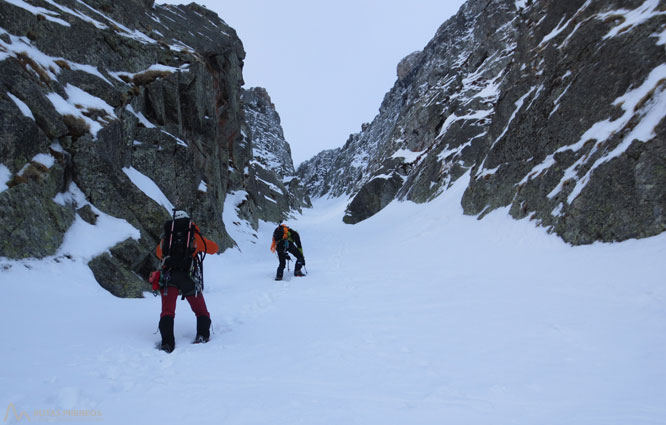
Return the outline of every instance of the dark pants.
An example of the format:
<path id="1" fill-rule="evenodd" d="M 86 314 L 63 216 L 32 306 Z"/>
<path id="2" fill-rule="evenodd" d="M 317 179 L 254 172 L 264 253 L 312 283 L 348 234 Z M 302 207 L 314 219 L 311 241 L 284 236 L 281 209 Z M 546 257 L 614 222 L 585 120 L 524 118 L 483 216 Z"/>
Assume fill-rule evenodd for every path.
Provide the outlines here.
<path id="1" fill-rule="evenodd" d="M 296 259 L 294 273 L 299 272 L 305 264 L 305 260 L 303 255 L 300 251 L 295 245 L 290 243 L 286 245 L 283 241 L 278 244 L 277 248 L 277 252 L 279 259 L 279 265 L 277 271 L 277 277 L 282 278 L 284 269 L 286 265 L 287 252 L 292 254 Z"/>

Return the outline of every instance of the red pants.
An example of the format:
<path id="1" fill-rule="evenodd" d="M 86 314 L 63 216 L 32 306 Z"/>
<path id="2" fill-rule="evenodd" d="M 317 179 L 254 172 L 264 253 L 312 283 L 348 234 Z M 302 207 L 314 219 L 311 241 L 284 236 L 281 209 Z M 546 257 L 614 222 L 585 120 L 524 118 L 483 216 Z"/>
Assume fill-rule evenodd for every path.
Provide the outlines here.
<path id="1" fill-rule="evenodd" d="M 178 288 L 174 287 L 169 287 L 165 296 L 164 289 L 161 290 L 162 310 L 160 317 L 169 316 L 175 317 L 176 303 L 179 296 Z M 211 317 L 207 309 L 203 294 L 199 294 L 196 296 L 187 296 L 186 299 L 190 305 L 191 308 L 197 317 L 202 316 Z"/>

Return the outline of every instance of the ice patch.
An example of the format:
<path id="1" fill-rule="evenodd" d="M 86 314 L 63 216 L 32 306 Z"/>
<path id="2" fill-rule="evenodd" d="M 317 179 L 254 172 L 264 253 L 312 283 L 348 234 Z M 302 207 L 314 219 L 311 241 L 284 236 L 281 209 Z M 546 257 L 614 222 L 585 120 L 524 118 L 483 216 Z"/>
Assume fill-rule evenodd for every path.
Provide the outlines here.
<path id="1" fill-rule="evenodd" d="M 666 15 L 666 12 L 659 10 L 660 0 L 646 0 L 642 5 L 637 8 L 632 10 L 620 9 L 607 12 L 597 15 L 598 19 L 603 20 L 621 18 L 619 24 L 613 27 L 604 37 L 604 39 L 615 37 L 619 35 L 627 33 L 651 19 L 658 16 Z"/>
<path id="2" fill-rule="evenodd" d="M 176 140 L 177 144 L 184 147 L 189 147 L 189 146 L 186 142 L 170 133 L 162 129 L 161 128 L 161 132 L 169 136 L 175 140 Z"/>
<path id="3" fill-rule="evenodd" d="M 76 17 L 95 26 L 98 29 L 103 30 L 108 29 L 108 26 L 76 10 L 67 7 L 63 5 L 59 4 L 52 0 L 44 0 L 44 1 L 66 13 Z"/>
<path id="4" fill-rule="evenodd" d="M 476 177 L 477 179 L 487 177 L 496 174 L 497 171 L 499 170 L 500 166 L 498 166 L 492 169 L 483 169 L 481 173 L 476 175 Z"/>
<path id="5" fill-rule="evenodd" d="M 34 6 L 22 0 L 4 0 L 5 2 L 25 10 L 31 13 L 36 16 L 43 16 L 46 20 L 68 27 L 72 26 L 69 23 L 59 18 L 58 19 L 59 14 L 50 10 L 40 7 Z"/>
<path id="6" fill-rule="evenodd" d="M 10 181 L 12 174 L 8 167 L 7 167 L 3 164 L 0 163 L 0 192 L 2 192 L 8 189 L 7 183 Z"/>
<path id="7" fill-rule="evenodd" d="M 135 186 L 141 190 L 144 194 L 166 209 L 170 213 L 174 209 L 173 205 L 154 181 L 147 176 L 141 173 L 133 167 L 127 167 L 122 169 Z"/>
<path id="8" fill-rule="evenodd" d="M 231 237 L 236 243 L 240 249 L 242 242 L 250 240 L 255 243 L 256 236 L 256 232 L 247 221 L 239 217 L 239 206 L 248 200 L 249 196 L 248 192 L 242 190 L 227 193 L 225 199 L 222 217 L 225 228 Z"/>
<path id="9" fill-rule="evenodd" d="M 34 121 L 35 119 L 29 107 L 25 103 L 15 96 L 9 92 L 6 93 L 9 97 L 16 105 L 24 116 L 33 120 Z"/>
<path id="10" fill-rule="evenodd" d="M 521 185 L 527 183 L 531 179 L 539 175 L 544 171 L 555 165 L 554 154 L 550 154 L 552 155 L 547 156 L 545 160 L 540 164 L 534 167 L 517 185 Z"/>
<path id="11" fill-rule="evenodd" d="M 529 91 L 515 102 L 515 108 L 505 127 L 503 131 L 497 138 L 491 147 L 492 148 L 499 141 L 505 136 L 509 129 L 511 124 L 521 109 L 523 105 L 525 100 L 533 93 L 536 87 L 532 87 Z"/>
<path id="12" fill-rule="evenodd" d="M 482 137 L 486 135 L 485 131 L 484 133 L 476 136 L 465 143 L 455 148 L 443 149 L 437 156 L 438 161 L 442 162 L 448 160 L 446 159 L 452 155 L 457 155 L 463 151 L 466 148 L 471 145 L 473 140 Z M 449 147 L 448 143 L 446 147 Z"/>
<path id="13" fill-rule="evenodd" d="M 76 206 L 80 208 L 85 205 L 90 205 L 97 218 L 97 223 L 93 225 L 86 222 L 77 214 L 74 222 L 65 235 L 63 242 L 58 249 L 56 256 L 66 255 L 88 261 L 105 252 L 112 246 L 129 238 L 140 240 L 141 232 L 125 220 L 108 215 L 86 201 L 84 194 L 74 183 L 70 183 L 70 187 L 68 192 L 57 197 L 56 202 L 76 202 Z"/>
<path id="14" fill-rule="evenodd" d="M 471 120 L 476 121 L 485 119 L 492 115 L 495 112 L 491 109 L 486 110 L 480 109 L 482 110 L 476 110 L 469 114 L 461 116 L 458 116 L 454 113 L 448 116 L 441 128 L 437 138 L 439 138 L 445 135 L 449 128 L 454 122 L 461 121 Z"/>
<path id="15" fill-rule="evenodd" d="M 189 72 L 189 64 L 185 64 L 179 67 L 168 66 L 160 64 L 154 64 L 144 70 L 137 72 L 133 73 L 121 71 L 108 72 L 112 77 L 121 82 L 127 82 L 124 80 L 131 80 L 140 75 L 151 72 L 170 73 L 185 72 Z"/>
<path id="16" fill-rule="evenodd" d="M 120 30 L 119 35 L 124 37 L 133 39 L 140 42 L 144 44 L 155 44 L 158 42 L 139 31 L 131 29 L 125 26 L 119 22 L 114 20 L 108 16 L 93 8 L 81 0 L 76 0 L 77 2 L 113 24 Z"/>
<path id="17" fill-rule="evenodd" d="M 621 143 L 598 159 L 595 162 L 587 173 L 579 180 L 568 198 L 569 203 L 573 202 L 590 180 L 592 172 L 600 165 L 620 156 L 625 152 L 634 141 L 645 142 L 652 139 L 656 136 L 655 129 L 664 118 L 664 111 L 666 111 L 666 86 L 662 84 L 656 88 L 653 96 L 648 103 L 641 107 L 641 111 L 636 111 L 636 104 L 631 105 L 630 108 L 641 114 L 641 120 L 628 135 L 624 137 Z M 654 74 L 651 74 L 652 80 L 647 82 L 641 87 L 628 94 L 625 98 L 628 102 L 638 102 L 648 94 L 643 90 L 653 84 L 660 84 L 654 80 Z M 662 65 L 662 74 L 664 75 L 656 78 L 666 78 L 666 65 Z M 634 95 L 634 99 L 629 99 Z"/>
<path id="18" fill-rule="evenodd" d="M 74 222 L 65 235 L 63 242 L 59 248 L 56 256 L 67 255 L 88 261 L 105 252 L 112 246 L 129 238 L 139 240 L 141 236 L 140 231 L 123 219 L 119 219 L 106 214 L 100 210 L 91 205 L 92 210 L 97 216 L 97 221 L 96 225 L 92 225 L 86 222 L 77 214 Z"/>
<path id="19" fill-rule="evenodd" d="M 64 115 L 71 115 L 82 120 L 87 124 L 90 131 L 95 139 L 98 132 L 102 129 L 103 125 L 108 123 L 111 119 L 118 119 L 112 107 L 103 100 L 84 91 L 79 88 L 68 83 L 65 87 L 65 92 L 69 98 L 65 99 L 55 92 L 47 94 L 47 97 L 51 102 L 59 114 Z M 86 115 L 92 111 L 101 112 L 106 113 L 95 120 Z"/>
<path id="20" fill-rule="evenodd" d="M 117 117 L 112 107 L 102 99 L 92 95 L 81 89 L 68 83 L 65 87 L 65 90 L 68 96 L 68 102 L 79 109 L 103 111 L 109 116 L 117 120 Z"/>
<path id="21" fill-rule="evenodd" d="M 59 142 L 55 142 L 51 144 L 49 148 L 55 152 L 63 153 L 65 152 Z"/>
<path id="22" fill-rule="evenodd" d="M 565 21 L 566 17 L 563 17 L 558 24 L 559 25 L 543 38 L 539 45 L 540 47 L 556 37 L 565 29 L 569 22 L 563 25 L 564 21 Z"/>
<path id="23" fill-rule="evenodd" d="M 137 112 L 133 109 L 132 105 L 128 104 L 126 108 L 126 109 L 136 117 L 143 126 L 150 129 L 151 128 L 156 128 L 156 126 L 149 121 L 141 112 Z"/>
<path id="24" fill-rule="evenodd" d="M 255 178 L 259 181 L 266 185 L 273 191 L 280 194 L 283 194 L 283 191 L 276 185 L 261 178 L 257 176 Z"/>
<path id="25" fill-rule="evenodd" d="M 498 142 L 505 136 L 509 129 L 513 121 L 522 107 L 525 101 L 536 89 L 536 87 L 532 87 L 529 91 L 515 102 L 515 108 L 505 127 L 503 131 L 495 140 L 492 144 L 489 150 L 490 152 Z M 483 174 L 485 171 L 485 164 L 486 158 L 483 162 L 479 168 L 479 172 L 476 177 Z M 531 102 L 528 108 L 531 106 Z"/>
<path id="26" fill-rule="evenodd" d="M 55 159 L 52 155 L 43 153 L 41 153 L 36 155 L 32 158 L 31 162 L 35 162 L 41 164 L 47 168 L 52 168 L 55 163 Z"/>
<path id="27" fill-rule="evenodd" d="M 493 100 L 498 98 L 500 93 L 499 87 L 501 86 L 499 81 L 500 77 L 493 80 L 473 97 L 477 97 L 486 99 Z"/>
<path id="28" fill-rule="evenodd" d="M 655 136 L 654 129 L 663 118 L 666 107 L 666 86 L 663 82 L 666 78 L 666 63 L 654 68 L 640 86 L 629 91 L 614 101 L 613 105 L 621 107 L 625 112 L 622 116 L 614 120 L 608 119 L 596 123 L 582 135 L 578 142 L 558 149 L 555 153 L 570 150 L 576 152 L 580 151 L 590 140 L 596 140 L 597 142 L 588 153 L 577 160 L 572 166 L 568 168 L 557 186 L 548 195 L 549 199 L 555 197 L 563 188 L 566 182 L 572 179 L 577 180 L 576 185 L 568 197 L 568 202 L 571 203 L 581 192 L 589 181 L 592 173 L 598 166 L 619 156 L 626 151 L 633 141 L 646 142 Z M 624 128 L 635 117 L 639 117 L 639 122 L 628 135 L 624 137 L 620 144 L 597 159 L 593 165 L 582 178 L 577 179 L 577 170 L 612 137 Z M 545 162 L 535 168 L 544 169 L 548 164 L 552 165 L 553 154 L 547 158 Z"/>
<path id="29" fill-rule="evenodd" d="M 564 23 L 563 23 L 566 18 L 567 17 L 563 17 L 557 27 L 553 29 L 550 33 L 545 36 L 539 44 L 539 48 L 543 46 L 555 38 L 560 34 L 573 22 L 577 19 L 582 12 L 591 4 L 591 0 L 587 0 L 581 7 L 574 15 L 574 16 Z"/>
<path id="30" fill-rule="evenodd" d="M 81 71 L 95 76 L 101 79 L 113 87 L 113 85 L 95 66 L 89 65 L 81 64 L 69 61 L 66 61 L 71 70 L 76 71 Z"/>
<path id="31" fill-rule="evenodd" d="M 186 44 L 181 41 L 176 40 L 176 44 L 169 45 L 170 50 L 180 52 L 193 52 L 194 50 L 192 47 Z"/>
<path id="32" fill-rule="evenodd" d="M 9 44 L 0 38 L 0 50 L 6 51 L 0 59 L 4 60 L 10 57 L 17 57 L 21 55 L 29 57 L 34 63 L 28 63 L 28 65 L 37 78 L 41 78 L 45 76 L 55 81 L 57 75 L 61 69 L 54 60 L 56 59 L 45 54 L 33 46 L 28 37 L 18 37 L 8 33 L 4 33 L 9 36 Z"/>
<path id="33" fill-rule="evenodd" d="M 561 100 L 566 94 L 570 88 L 572 84 L 573 83 L 569 83 L 567 87 L 563 91 L 557 98 L 554 102 L 553 104 L 554 106 L 553 110 L 549 113 L 549 118 L 559 109 Z M 562 78 L 563 81 L 566 78 L 571 74 L 569 70 Z"/>
<path id="34" fill-rule="evenodd" d="M 356 168 L 365 169 L 368 164 L 369 158 L 367 152 L 360 152 L 355 155 L 350 165 L 352 168 Z M 407 151 L 410 152 L 412 151 Z"/>
<path id="35" fill-rule="evenodd" d="M 380 175 L 371 176 L 373 177 L 369 180 L 371 181 L 375 179 L 378 179 L 387 180 L 392 178 L 392 175 L 386 174 L 378 174 Z"/>
<path id="36" fill-rule="evenodd" d="M 59 193 L 54 197 L 53 201 L 61 206 L 72 205 L 77 209 L 89 204 L 90 204 L 87 200 L 84 193 L 80 190 L 76 184 L 72 182 L 69 187 L 68 191 Z"/>
<path id="37" fill-rule="evenodd" d="M 665 29 L 660 33 L 658 33 L 652 34 L 652 37 L 654 37 L 658 38 L 657 45 L 666 45 L 666 29 Z"/>
<path id="38" fill-rule="evenodd" d="M 410 150 L 406 149 L 399 149 L 390 157 L 393 158 L 401 158 L 403 159 L 405 163 L 411 163 L 417 160 L 419 156 L 425 152 L 426 151 L 422 151 L 414 152 Z"/>
<path id="39" fill-rule="evenodd" d="M 62 58 L 48 56 L 35 47 L 28 38 L 14 36 L 3 31 L 4 34 L 8 34 L 9 38 L 9 44 L 0 38 L 0 61 L 4 60 L 10 57 L 17 57 L 21 55 L 29 57 L 34 62 L 27 64 L 34 74 L 39 78 L 47 77 L 52 80 L 57 80 L 57 76 L 62 70 L 63 66 L 75 71 L 85 72 L 95 76 L 101 79 L 111 86 L 112 84 L 96 67 L 89 65 L 76 63 Z M 6 52 L 1 52 L 1 50 L 6 50 Z"/>
<path id="40" fill-rule="evenodd" d="M 53 201 L 62 206 L 71 205 L 78 209 L 86 205 L 90 206 L 97 218 L 96 224 L 92 225 L 86 222 L 77 214 L 74 222 L 65 235 L 63 242 L 57 251 L 56 256 L 67 256 L 82 260 L 86 263 L 93 258 L 105 252 L 112 246 L 129 238 L 138 240 L 141 236 L 140 231 L 123 219 L 118 219 L 103 212 L 87 201 L 84 193 L 72 182 L 66 192 L 57 194 Z"/>
<path id="41" fill-rule="evenodd" d="M 30 168 L 33 163 L 39 164 L 48 169 L 50 169 L 55 163 L 55 159 L 52 155 L 44 153 L 40 153 L 36 155 L 21 168 L 17 173 L 18 176 L 23 176 L 26 171 Z"/>

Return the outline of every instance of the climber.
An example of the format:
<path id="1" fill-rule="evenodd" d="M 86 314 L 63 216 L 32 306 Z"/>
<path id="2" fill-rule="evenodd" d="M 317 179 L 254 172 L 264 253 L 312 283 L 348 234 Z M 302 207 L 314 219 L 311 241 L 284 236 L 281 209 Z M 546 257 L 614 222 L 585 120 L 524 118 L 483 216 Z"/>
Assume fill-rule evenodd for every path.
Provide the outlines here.
<path id="1" fill-rule="evenodd" d="M 162 340 L 160 349 L 169 353 L 175 349 L 174 322 L 176 303 L 179 293 L 187 300 L 197 319 L 197 330 L 194 343 L 203 343 L 208 342 L 210 335 L 210 327 L 211 321 L 202 292 L 203 288 L 203 259 L 206 253 L 213 254 L 218 251 L 218 245 L 201 234 L 197 225 L 193 222 L 185 211 L 174 209 L 172 219 L 165 222 L 163 235 L 159 244 L 156 249 L 156 255 L 162 262 L 159 281 L 159 290 L 161 294 L 162 306 L 159 325 Z"/>
<path id="2" fill-rule="evenodd" d="M 297 259 L 294 270 L 294 276 L 305 276 L 301 269 L 305 264 L 302 245 L 299 234 L 293 229 L 288 228 L 285 224 L 281 224 L 274 230 L 271 247 L 271 252 L 275 253 L 277 251 L 279 263 L 275 280 L 282 280 L 284 267 L 289 253 L 293 254 Z"/>

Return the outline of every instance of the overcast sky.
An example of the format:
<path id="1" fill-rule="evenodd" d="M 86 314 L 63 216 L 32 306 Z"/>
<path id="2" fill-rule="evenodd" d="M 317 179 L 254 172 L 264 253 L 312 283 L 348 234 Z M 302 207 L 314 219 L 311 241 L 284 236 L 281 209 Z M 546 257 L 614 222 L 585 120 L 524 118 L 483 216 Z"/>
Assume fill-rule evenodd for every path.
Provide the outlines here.
<path id="1" fill-rule="evenodd" d="M 411 0 L 405 1 L 341 0 L 321 2 L 298 0 L 269 1 L 265 0 L 195 0 L 215 12 L 237 32 L 244 45 L 246 56 L 243 73 L 246 88 L 258 86 L 266 88 L 281 118 L 286 140 L 290 143 L 295 166 L 322 150 L 342 146 L 350 134 L 359 132 L 362 123 L 373 121 L 383 98 L 396 81 L 396 66 L 401 59 L 413 51 L 421 50 L 434 35 L 440 25 L 457 12 L 464 0 Z M 157 0 L 158 3 L 189 4 L 189 0 Z"/>

